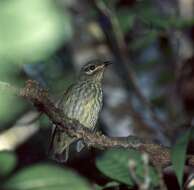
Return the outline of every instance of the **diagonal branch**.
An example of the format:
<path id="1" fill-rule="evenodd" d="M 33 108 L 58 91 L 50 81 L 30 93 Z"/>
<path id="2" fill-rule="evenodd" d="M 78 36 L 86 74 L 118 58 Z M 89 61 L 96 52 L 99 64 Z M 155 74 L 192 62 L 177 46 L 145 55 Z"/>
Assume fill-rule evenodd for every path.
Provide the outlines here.
<path id="1" fill-rule="evenodd" d="M 116 62 L 120 63 L 119 64 L 115 64 L 115 66 L 119 75 L 127 89 L 128 90 L 132 87 L 134 92 L 139 99 L 142 104 L 149 111 L 150 115 L 160 128 L 160 130 L 168 136 L 169 130 L 169 124 L 170 125 L 168 121 L 165 121 L 158 116 L 153 106 L 148 99 L 142 92 L 138 84 L 136 73 L 134 71 L 131 67 L 131 61 L 129 55 L 128 48 L 124 39 L 124 36 L 122 31 L 121 31 L 119 23 L 117 18 L 113 10 L 106 6 L 106 5 L 103 1 L 93 0 L 88 0 L 91 4 L 94 9 L 98 12 L 99 16 L 99 22 L 101 25 L 108 44 L 115 58 Z M 129 101 L 131 101 L 130 99 L 129 97 Z"/>
<path id="2" fill-rule="evenodd" d="M 121 138 L 123 137 L 117 138 L 108 137 L 101 134 L 97 134 L 92 132 L 85 127 L 81 125 L 78 121 L 67 118 L 64 114 L 62 110 L 58 109 L 50 99 L 48 95 L 48 91 L 45 90 L 40 87 L 37 82 L 33 81 L 27 81 L 26 86 L 21 90 L 19 95 L 25 98 L 31 102 L 40 111 L 47 115 L 51 121 L 57 125 L 63 130 L 67 132 L 70 136 L 75 137 L 79 139 L 82 138 L 88 147 L 93 147 L 102 149 L 115 148 L 119 148 L 117 147 L 128 149 L 134 149 L 142 152 L 146 152 L 149 156 L 152 163 L 156 166 L 163 168 L 170 164 L 170 153 L 168 148 L 161 145 L 155 144 L 151 142 L 144 141 L 136 137 L 132 136 Z M 194 160 L 194 156 L 189 156 L 188 159 L 190 160 Z M 190 162 L 191 165 L 194 166 L 193 162 Z"/>

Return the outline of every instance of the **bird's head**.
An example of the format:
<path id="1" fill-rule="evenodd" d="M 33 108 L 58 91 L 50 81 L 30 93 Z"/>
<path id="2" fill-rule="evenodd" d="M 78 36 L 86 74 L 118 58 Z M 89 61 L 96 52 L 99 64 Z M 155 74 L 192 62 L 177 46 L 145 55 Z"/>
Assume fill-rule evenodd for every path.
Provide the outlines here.
<path id="1" fill-rule="evenodd" d="M 106 61 L 97 60 L 93 60 L 88 62 L 81 68 L 80 75 L 79 79 L 82 80 L 87 80 L 99 82 L 102 80 L 104 72 L 106 67 L 111 64 L 110 62 Z"/>

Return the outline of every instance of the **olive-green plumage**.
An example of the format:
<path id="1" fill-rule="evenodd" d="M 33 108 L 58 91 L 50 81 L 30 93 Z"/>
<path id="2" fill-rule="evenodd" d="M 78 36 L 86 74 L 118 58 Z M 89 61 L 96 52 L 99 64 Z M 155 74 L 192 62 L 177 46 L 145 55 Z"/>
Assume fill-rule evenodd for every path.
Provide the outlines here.
<path id="1" fill-rule="evenodd" d="M 103 62 L 99 60 L 93 60 L 84 65 L 81 70 L 78 78 L 76 82 L 68 88 L 68 89 L 64 94 L 60 102 L 59 101 L 59 106 L 69 118 L 72 118 L 77 120 L 84 126 L 94 131 L 97 121 L 102 105 L 102 81 L 105 68 L 108 64 L 107 62 Z M 51 151 L 53 158 L 61 162 L 68 160 L 69 146 L 77 140 L 69 136 L 64 132 L 62 132 L 59 128 L 55 127 L 54 130 L 51 145 Z M 81 140 L 77 142 L 77 151 L 79 151 L 85 146 Z"/>

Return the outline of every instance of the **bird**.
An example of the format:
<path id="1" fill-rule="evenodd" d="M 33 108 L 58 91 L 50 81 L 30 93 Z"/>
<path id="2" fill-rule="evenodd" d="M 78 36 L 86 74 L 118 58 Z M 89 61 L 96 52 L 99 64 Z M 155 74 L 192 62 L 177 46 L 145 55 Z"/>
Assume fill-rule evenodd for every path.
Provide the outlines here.
<path id="1" fill-rule="evenodd" d="M 84 64 L 80 71 L 77 79 L 64 93 L 62 97 L 58 103 L 58 107 L 63 110 L 64 113 L 68 118 L 77 120 L 85 127 L 90 129 L 92 132 L 96 132 L 96 125 L 103 103 L 103 97 L 102 84 L 104 73 L 106 67 L 112 63 L 108 61 L 103 61 L 99 59 L 94 59 L 96 60 L 91 60 Z M 59 162 L 66 162 L 69 157 L 69 148 L 71 144 L 76 142 L 76 149 L 78 153 L 85 147 L 84 142 L 73 137 L 71 137 L 59 128 L 56 126 L 54 126 L 51 138 L 51 142 L 50 147 L 51 157 L 55 160 Z"/>

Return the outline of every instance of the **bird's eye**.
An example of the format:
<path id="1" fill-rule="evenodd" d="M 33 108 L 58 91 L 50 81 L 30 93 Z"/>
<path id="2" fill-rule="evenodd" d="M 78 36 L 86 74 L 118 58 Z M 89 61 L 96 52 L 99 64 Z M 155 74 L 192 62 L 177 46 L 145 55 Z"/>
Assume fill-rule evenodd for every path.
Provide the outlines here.
<path id="1" fill-rule="evenodd" d="M 95 68 L 95 66 L 93 65 L 89 67 L 90 70 L 94 70 Z"/>
<path id="2" fill-rule="evenodd" d="M 96 65 L 92 65 L 87 67 L 83 70 L 87 73 L 92 73 L 92 71 L 94 71 L 96 67 L 94 66 Z"/>

